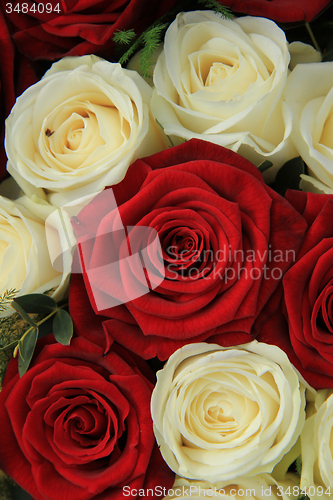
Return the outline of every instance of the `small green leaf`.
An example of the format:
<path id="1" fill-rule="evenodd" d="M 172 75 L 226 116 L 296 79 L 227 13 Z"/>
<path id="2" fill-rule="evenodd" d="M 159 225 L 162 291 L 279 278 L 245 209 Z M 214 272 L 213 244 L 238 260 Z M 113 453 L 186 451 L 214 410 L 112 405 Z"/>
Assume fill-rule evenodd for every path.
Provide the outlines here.
<path id="1" fill-rule="evenodd" d="M 19 347 L 21 343 L 23 348 L 24 360 L 21 355 L 21 350 L 19 351 L 20 353 L 18 361 L 18 365 L 19 373 L 21 377 L 25 374 L 28 369 L 30 363 L 33 355 L 37 340 L 38 336 L 38 328 L 34 328 L 22 339 L 19 341 Z"/>
<path id="2" fill-rule="evenodd" d="M 15 301 L 18 299 L 14 299 L 11 304 L 13 308 L 17 311 L 24 320 L 28 322 L 28 324 L 34 328 L 37 328 L 38 326 L 27 313 L 21 306 L 18 302 Z"/>
<path id="3" fill-rule="evenodd" d="M 258 170 L 262 173 L 266 171 L 268 169 L 273 166 L 273 164 L 272 162 L 268 160 L 264 160 L 258 167 Z"/>
<path id="4" fill-rule="evenodd" d="M 25 357 L 24 348 L 24 344 L 22 340 L 19 340 L 18 345 L 19 355 L 22 359 L 24 362 L 26 355 Z"/>
<path id="5" fill-rule="evenodd" d="M 28 295 L 23 295 L 15 299 L 15 303 L 19 304 L 24 311 L 28 313 L 49 313 L 53 310 L 57 308 L 57 304 L 55 300 L 47 295 L 41 294 L 26 294 Z"/>
<path id="6" fill-rule="evenodd" d="M 300 175 L 304 174 L 305 170 L 304 163 L 301 157 L 296 157 L 286 162 L 277 173 L 274 185 L 274 189 L 280 194 L 281 194 L 283 197 L 287 189 L 292 189 L 299 190 Z"/>
<path id="7" fill-rule="evenodd" d="M 16 484 L 14 485 L 11 484 L 10 488 L 12 495 L 12 500 L 33 500 L 31 496 L 25 491 Z M 0 498 L 3 500 L 6 500 L 4 499 Z"/>
<path id="8" fill-rule="evenodd" d="M 72 320 L 70 316 L 67 312 L 61 309 L 54 315 L 53 326 L 53 333 L 56 340 L 60 343 L 64 345 L 69 345 L 73 334 L 73 325 Z"/>
<path id="9" fill-rule="evenodd" d="M 47 320 L 40 324 L 39 325 L 39 338 L 41 338 L 51 333 L 53 333 L 53 324 L 54 316 L 49 317 Z"/>

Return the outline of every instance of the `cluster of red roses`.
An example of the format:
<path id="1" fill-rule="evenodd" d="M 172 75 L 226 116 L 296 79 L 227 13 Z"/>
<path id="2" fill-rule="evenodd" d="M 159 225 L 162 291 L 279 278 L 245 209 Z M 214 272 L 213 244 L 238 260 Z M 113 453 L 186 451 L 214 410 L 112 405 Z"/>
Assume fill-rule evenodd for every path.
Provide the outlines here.
<path id="1" fill-rule="evenodd" d="M 227 346 L 242 344 L 255 339 L 280 346 L 309 383 L 316 388 L 333 388 L 333 205 L 333 196 L 289 191 L 284 199 L 265 184 L 257 168 L 235 153 L 210 143 L 193 140 L 135 162 L 121 183 L 112 187 L 124 227 L 149 227 L 158 233 L 162 251 L 149 253 L 150 261 L 145 263 L 151 286 L 149 293 L 112 308 L 98 306 L 121 285 L 126 295 L 131 269 L 123 264 L 119 254 L 113 261 L 118 263 L 117 273 L 101 272 L 93 288 L 88 271 L 103 262 L 111 249 L 122 249 L 118 233 L 112 229 L 114 218 L 113 197 L 98 196 L 80 213 L 75 225 L 80 249 L 84 249 L 83 276 L 73 274 L 70 289 L 70 311 L 77 335 L 67 348 L 45 338 L 38 342 L 35 358 L 29 370 L 20 380 L 15 359 L 10 363 L 0 398 L 0 417 L 1 437 L 0 466 L 37 500 L 62 498 L 106 500 L 123 498 L 123 487 L 152 489 L 156 486 L 172 487 L 174 477 L 162 460 L 154 439 L 149 408 L 154 376 L 145 360 L 156 357 L 163 361 L 177 349 L 189 343 L 205 341 Z M 12 17 L 9 24 L 18 48 L 29 57 L 50 59 L 93 52 L 103 55 L 111 48 L 114 29 L 143 28 L 173 5 L 174 1 L 150 2 L 136 0 L 99 3 L 76 0 L 66 3 L 69 12 L 50 21 L 39 15 Z M 313 18 L 329 1 L 236 0 L 222 2 L 235 10 L 255 15 L 264 15 L 280 22 Z M 2 50 L 1 79 L 7 113 L 14 101 L 14 48 L 3 13 L 1 42 L 8 50 Z M 84 22 L 93 5 L 94 14 L 90 26 Z M 40 41 L 27 48 L 27 38 Z M 142 22 L 148 5 L 151 16 Z M 26 60 L 21 54 L 20 62 L 25 69 Z M 161 283 L 161 261 L 165 267 Z M 139 284 L 142 275 L 134 277 Z"/>

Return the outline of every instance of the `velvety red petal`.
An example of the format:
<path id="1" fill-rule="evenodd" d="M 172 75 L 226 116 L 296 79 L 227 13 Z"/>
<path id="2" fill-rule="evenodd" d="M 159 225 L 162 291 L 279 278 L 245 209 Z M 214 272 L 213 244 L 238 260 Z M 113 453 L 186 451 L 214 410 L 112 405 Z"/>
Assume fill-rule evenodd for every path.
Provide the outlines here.
<path id="1" fill-rule="evenodd" d="M 254 0 L 221 0 L 221 4 L 232 8 L 234 11 L 254 16 L 259 16 L 268 18 L 278 22 L 289 23 L 301 21 L 310 21 L 320 13 L 324 8 L 330 4 L 330 0 L 316 0 L 315 2 L 312 0 Z"/>

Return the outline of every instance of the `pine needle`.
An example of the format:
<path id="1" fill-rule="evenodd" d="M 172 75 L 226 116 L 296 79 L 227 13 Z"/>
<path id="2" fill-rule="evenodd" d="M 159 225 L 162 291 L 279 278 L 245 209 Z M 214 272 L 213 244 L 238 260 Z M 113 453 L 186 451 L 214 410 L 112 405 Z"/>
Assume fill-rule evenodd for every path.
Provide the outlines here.
<path id="1" fill-rule="evenodd" d="M 162 24 L 158 24 L 149 30 L 143 33 L 143 39 L 144 47 L 142 50 L 140 57 L 140 71 L 143 77 L 146 77 L 150 75 L 150 71 L 153 66 L 152 57 L 154 53 L 157 49 L 164 33 L 164 29 L 165 31 L 168 26 L 167 22 Z"/>
<path id="2" fill-rule="evenodd" d="M 0 296 L 0 312 L 7 310 L 10 305 L 10 304 L 19 291 L 14 288 L 13 288 L 9 290 L 6 290 L 2 296 Z"/>
<path id="3" fill-rule="evenodd" d="M 215 11 L 217 13 L 221 14 L 222 17 L 231 19 L 233 16 L 233 14 L 230 8 L 220 5 L 220 3 L 216 0 L 198 0 L 198 3 L 203 5 L 208 9 Z"/>
<path id="4" fill-rule="evenodd" d="M 136 37 L 136 35 L 134 29 L 131 29 L 127 30 L 123 30 L 125 31 L 118 30 L 114 33 L 113 38 L 113 39 L 116 44 L 123 45 L 128 45 L 133 42 Z"/>

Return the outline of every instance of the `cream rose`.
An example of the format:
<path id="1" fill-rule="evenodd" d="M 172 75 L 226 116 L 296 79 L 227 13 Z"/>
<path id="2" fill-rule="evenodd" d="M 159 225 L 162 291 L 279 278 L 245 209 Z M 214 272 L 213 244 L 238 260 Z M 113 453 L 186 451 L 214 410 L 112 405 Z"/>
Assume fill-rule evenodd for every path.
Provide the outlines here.
<path id="1" fill-rule="evenodd" d="M 17 296 L 32 293 L 42 293 L 47 290 L 54 289 L 52 296 L 56 299 L 60 299 L 66 290 L 69 283 L 69 270 L 67 265 L 67 272 L 57 272 L 52 266 L 47 245 L 44 221 L 28 210 L 26 206 L 32 203 L 26 196 L 13 201 L 0 195 L 0 296 L 7 290 L 14 288 L 18 291 Z M 0 317 L 5 317 L 13 313 L 14 309 L 10 307 L 4 311 L 0 313 Z M 51 212 L 47 206 L 44 210 L 42 206 L 38 209 L 46 216 Z"/>
<path id="2" fill-rule="evenodd" d="M 218 345 L 201 343 L 188 345 L 173 354 L 162 370 L 157 373 L 157 383 L 153 392 L 151 406 L 155 435 L 165 461 L 176 474 L 189 479 L 206 480 L 212 483 L 231 480 L 241 476 L 252 476 L 265 472 L 271 472 L 274 467 L 293 446 L 300 435 L 305 419 L 305 406 L 304 385 L 285 354 L 277 347 L 255 341 L 235 348 L 224 348 Z"/>
<path id="3" fill-rule="evenodd" d="M 333 396 L 332 391 L 324 390 L 318 392 L 314 407 L 311 413 L 313 413 L 306 421 L 301 435 L 302 457 L 302 465 L 301 488 L 306 490 L 307 494 L 311 500 L 317 500 L 321 499 L 328 500 L 332 498 L 333 492 Z"/>
<path id="4" fill-rule="evenodd" d="M 281 482 L 276 481 L 270 474 L 261 474 L 255 477 L 241 478 L 231 481 L 222 482 L 212 485 L 206 482 L 196 481 L 191 481 L 181 478 L 176 478 L 174 485 L 169 491 L 164 500 L 184 500 L 189 497 L 197 500 L 205 498 L 218 498 L 222 500 L 242 500 L 245 498 L 255 500 L 279 500 L 277 499 L 287 500 L 291 498 L 298 498 L 299 484 L 295 475 L 289 474 L 285 481 Z"/>
<path id="5" fill-rule="evenodd" d="M 123 178 L 131 162 L 138 157 L 152 154 L 163 149 L 164 145 L 159 126 L 151 118 L 148 106 L 151 96 L 152 89 L 136 72 L 124 69 L 119 64 L 111 63 L 94 56 L 65 58 L 54 64 L 46 73 L 41 81 L 28 89 L 19 97 L 6 122 L 6 135 L 5 146 L 9 161 L 7 169 L 28 196 L 35 195 L 48 200 L 53 205 L 60 206 L 79 198 L 102 190 L 105 186 L 119 183 Z"/>
<path id="6" fill-rule="evenodd" d="M 216 143 L 237 152 L 257 165 L 267 158 L 274 163 L 276 168 L 271 170 L 271 174 L 287 160 L 298 155 L 290 139 L 292 122 L 290 111 L 280 99 L 287 79 L 290 54 L 284 32 L 272 21 L 263 18 L 245 17 L 232 20 L 223 18 L 211 11 L 196 11 L 179 14 L 166 33 L 163 51 L 159 57 L 154 72 L 155 89 L 151 104 L 153 114 L 162 125 L 166 134 L 188 139 L 195 137 Z"/>
<path id="7" fill-rule="evenodd" d="M 292 139 L 299 153 L 309 168 L 311 176 L 302 175 L 301 187 L 306 191 L 333 194 L 333 62 L 322 62 L 324 63 L 301 64 L 296 66 L 290 75 L 284 92 L 285 100 L 291 111 L 293 119 Z"/>

